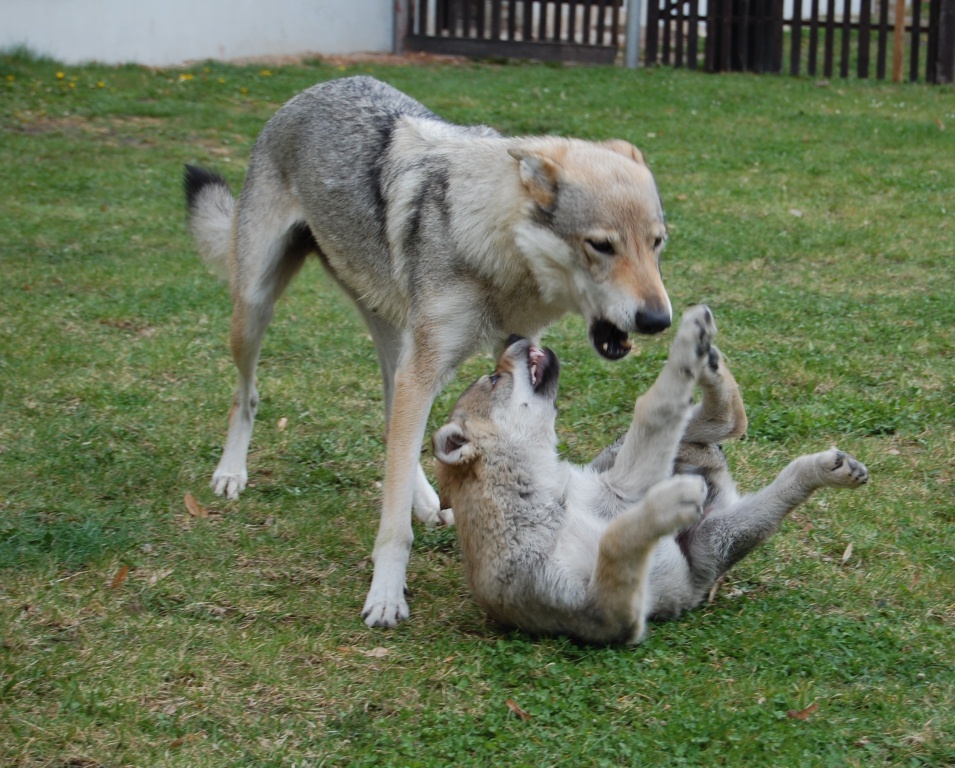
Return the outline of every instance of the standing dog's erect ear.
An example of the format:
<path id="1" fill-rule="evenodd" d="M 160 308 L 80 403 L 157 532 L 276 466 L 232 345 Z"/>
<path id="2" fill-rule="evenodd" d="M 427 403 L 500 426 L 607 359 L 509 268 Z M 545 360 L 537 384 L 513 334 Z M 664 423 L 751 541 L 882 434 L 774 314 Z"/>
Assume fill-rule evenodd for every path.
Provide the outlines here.
<path id="1" fill-rule="evenodd" d="M 475 457 L 475 450 L 463 424 L 456 421 L 451 421 L 437 430 L 433 437 L 433 455 L 439 461 L 448 465 L 455 466 L 467 463 Z"/>
<path id="2" fill-rule="evenodd" d="M 519 161 L 519 172 L 521 181 L 534 201 L 542 210 L 551 211 L 557 196 L 557 181 L 559 166 L 554 160 L 542 153 L 532 150 L 515 148 L 508 150 L 509 154 Z"/>
<path id="3" fill-rule="evenodd" d="M 636 162 L 645 165 L 646 163 L 639 149 L 625 140 L 617 139 L 611 139 L 604 142 L 604 146 L 613 151 L 635 161 Z"/>

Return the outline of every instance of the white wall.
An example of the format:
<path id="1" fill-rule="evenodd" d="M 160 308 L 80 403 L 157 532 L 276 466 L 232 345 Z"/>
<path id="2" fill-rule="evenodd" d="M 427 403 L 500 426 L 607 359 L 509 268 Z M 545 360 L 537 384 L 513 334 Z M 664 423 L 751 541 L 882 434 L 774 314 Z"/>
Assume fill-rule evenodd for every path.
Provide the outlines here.
<path id="1" fill-rule="evenodd" d="M 331 54 L 392 51 L 393 5 L 387 0 L 151 0 L 0 0 L 0 50 L 23 44 L 36 54 L 46 55 L 68 64 L 95 60 L 105 63 L 136 63 L 161 66 L 208 58 L 225 59 L 255 56 L 308 53 Z"/>

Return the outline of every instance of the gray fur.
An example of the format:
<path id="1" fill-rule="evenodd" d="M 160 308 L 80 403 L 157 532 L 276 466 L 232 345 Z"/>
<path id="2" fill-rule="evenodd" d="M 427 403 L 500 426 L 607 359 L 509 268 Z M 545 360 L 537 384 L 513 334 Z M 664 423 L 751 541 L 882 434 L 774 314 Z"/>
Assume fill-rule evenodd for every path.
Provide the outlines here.
<path id="1" fill-rule="evenodd" d="M 204 258 L 221 274 L 229 273 L 233 305 L 231 346 L 239 377 L 225 448 L 211 483 L 216 493 L 236 498 L 248 484 L 246 461 L 258 400 L 255 376 L 261 345 L 277 299 L 309 254 L 314 252 L 358 307 L 374 340 L 383 376 L 388 444 L 381 523 L 374 551 L 375 570 L 363 614 L 369 626 L 391 626 L 406 618 L 405 575 L 412 540 L 411 509 L 425 524 L 452 523 L 453 511 L 442 509 L 418 462 L 430 404 L 461 362 L 482 347 L 499 348 L 511 332 L 533 337 L 567 311 L 585 316 L 595 350 L 612 360 L 624 356 L 629 348 L 628 333 L 656 333 L 670 324 L 671 309 L 657 266 L 666 231 L 656 184 L 638 149 L 620 140 L 598 143 L 553 137 L 507 138 L 488 128 L 449 124 L 401 92 L 366 76 L 319 84 L 290 99 L 267 124 L 253 147 L 245 183 L 236 202 L 221 178 L 200 169 L 186 170 L 191 229 Z"/>
<path id="2" fill-rule="evenodd" d="M 664 368 L 651 389 L 637 400 L 630 430 L 586 468 L 558 460 L 554 430 L 556 371 L 547 391 L 538 392 L 542 354 L 525 340 L 516 341 L 504 353 L 492 380 L 485 376 L 466 391 L 433 439 L 442 491 L 454 506 L 466 573 L 477 602 L 498 622 L 534 633 L 565 634 L 588 642 L 639 642 L 644 636 L 646 619 L 672 619 L 702 602 L 722 574 L 775 532 L 784 517 L 820 487 L 856 487 L 869 481 L 865 466 L 837 449 L 797 458 L 767 487 L 752 495 L 739 495 L 719 442 L 743 435 L 747 418 L 736 382 L 711 340 L 715 330 L 710 310 L 699 306 L 686 312 Z M 690 396 L 697 385 L 703 394 L 695 406 Z"/>

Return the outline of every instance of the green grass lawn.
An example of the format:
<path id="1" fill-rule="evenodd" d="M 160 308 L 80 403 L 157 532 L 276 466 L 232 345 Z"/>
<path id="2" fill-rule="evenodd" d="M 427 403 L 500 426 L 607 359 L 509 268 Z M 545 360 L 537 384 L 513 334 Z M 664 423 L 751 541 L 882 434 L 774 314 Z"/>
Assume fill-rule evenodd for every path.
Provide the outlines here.
<path id="1" fill-rule="evenodd" d="M 955 448 L 955 88 L 651 70 L 513 65 L 235 67 L 211 63 L 184 70 L 78 66 L 0 55 L 0 614 L 0 764 L 7 766 L 662 766 L 955 766 L 955 505 L 952 485 Z M 206 485 L 218 458 L 235 379 L 227 348 L 228 294 L 200 264 L 187 234 L 180 181 L 183 162 L 211 165 L 239 186 L 253 139 L 278 105 L 314 81 L 368 72 L 403 89 L 453 121 L 487 123 L 507 132 L 626 138 L 642 147 L 658 179 L 671 231 L 663 271 L 675 308 L 705 301 L 715 309 L 724 350 L 748 402 L 750 432 L 727 452 L 742 489 L 757 488 L 796 455 L 837 444 L 867 463 L 873 482 L 855 493 L 821 493 L 789 519 L 776 539 L 734 569 L 713 602 L 676 622 L 654 625 L 639 648 L 594 648 L 503 632 L 486 622 L 466 592 L 453 529 L 417 530 L 408 579 L 413 619 L 393 631 L 366 629 L 359 614 L 370 579 L 383 461 L 381 398 L 374 349 L 356 314 L 313 262 L 279 304 L 259 370 L 262 403 L 250 460 L 251 487 L 237 503 L 215 499 Z M 617 364 L 603 362 L 590 350 L 582 320 L 569 317 L 546 335 L 564 362 L 559 429 L 566 457 L 585 462 L 626 427 L 634 398 L 657 375 L 672 334 L 638 341 L 635 355 Z M 436 404 L 430 426 L 440 425 L 457 394 L 489 361 L 479 357 L 467 365 Z M 189 514 L 185 494 L 195 495 L 207 516 Z"/>

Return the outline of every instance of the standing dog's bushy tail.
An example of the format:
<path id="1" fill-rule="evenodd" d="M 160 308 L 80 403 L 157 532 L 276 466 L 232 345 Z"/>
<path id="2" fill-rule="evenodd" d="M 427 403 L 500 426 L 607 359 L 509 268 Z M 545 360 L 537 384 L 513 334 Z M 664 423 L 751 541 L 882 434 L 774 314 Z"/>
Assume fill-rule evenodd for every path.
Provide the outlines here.
<path id="1" fill-rule="evenodd" d="M 215 172 L 186 164 L 183 178 L 189 216 L 189 228 L 197 243 L 199 252 L 203 259 L 221 279 L 228 280 L 235 199 L 225 179 Z"/>

